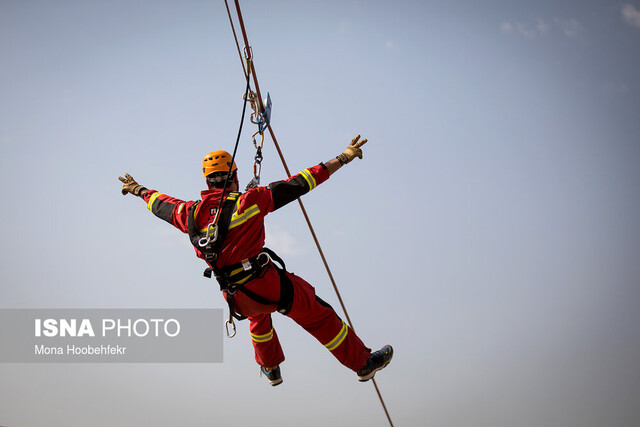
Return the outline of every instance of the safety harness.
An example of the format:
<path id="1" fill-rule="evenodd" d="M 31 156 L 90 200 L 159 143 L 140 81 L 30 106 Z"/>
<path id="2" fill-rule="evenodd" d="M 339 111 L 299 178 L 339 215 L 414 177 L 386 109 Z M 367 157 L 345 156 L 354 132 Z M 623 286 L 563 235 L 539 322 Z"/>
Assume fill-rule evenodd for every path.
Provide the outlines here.
<path id="1" fill-rule="evenodd" d="M 286 267 L 282 259 L 271 250 L 265 247 L 255 256 L 245 259 L 238 263 L 219 268 L 216 262 L 227 233 L 236 202 L 241 193 L 232 191 L 223 202 L 214 239 L 209 239 L 204 246 L 202 236 L 196 222 L 196 211 L 200 202 L 196 202 L 190 209 L 188 215 L 188 231 L 191 242 L 203 255 L 205 259 L 210 266 L 204 270 L 204 276 L 210 279 L 213 274 L 220 286 L 220 290 L 226 294 L 226 298 L 229 308 L 229 319 L 226 324 L 228 337 L 233 337 L 235 333 L 235 325 L 232 319 L 243 320 L 248 317 L 236 314 L 233 302 L 235 294 L 239 291 L 260 304 L 277 306 L 277 311 L 285 315 L 290 311 L 293 300 L 293 285 L 286 273 Z M 246 284 L 257 277 L 261 277 L 269 265 L 273 265 L 280 277 L 280 296 L 279 301 L 274 302 L 246 288 Z M 232 333 L 229 332 L 229 324 L 232 328 Z"/>

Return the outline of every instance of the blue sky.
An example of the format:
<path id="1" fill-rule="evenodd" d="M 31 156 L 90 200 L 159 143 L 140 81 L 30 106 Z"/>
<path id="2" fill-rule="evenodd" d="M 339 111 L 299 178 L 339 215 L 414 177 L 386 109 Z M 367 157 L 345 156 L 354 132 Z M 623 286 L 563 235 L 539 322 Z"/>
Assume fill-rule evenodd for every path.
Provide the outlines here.
<path id="1" fill-rule="evenodd" d="M 637 309 L 640 298 L 640 3 L 600 1 L 493 1 L 478 2 L 408 1 L 241 2 L 261 89 L 273 97 L 273 127 L 292 172 L 337 156 L 357 132 L 369 139 L 363 155 L 304 199 L 358 334 L 374 349 L 390 342 L 397 351 L 393 363 L 376 377 L 395 425 L 500 426 L 636 426 L 640 421 L 640 317 Z M 214 149 L 232 149 L 240 117 L 244 81 L 223 2 L 203 1 L 29 1 L 0 2 L 0 175 L 3 185 L 0 308 L 224 308 L 216 283 L 201 278 L 202 267 L 185 236 L 150 214 L 140 200 L 121 196 L 118 176 L 128 171 L 144 185 L 184 199 L 196 200 L 204 184 L 199 172 L 202 155 Z M 287 358 L 282 367 L 284 384 L 273 389 L 258 375 L 246 324 L 240 324 L 237 338 L 224 341 L 224 364 L 0 365 L 0 425 L 251 425 L 387 425 L 372 385 L 361 384 L 320 345 L 289 319 L 273 318 Z M 268 244 L 285 258 L 288 267 L 312 283 L 321 297 L 339 307 L 298 208 L 293 204 L 268 217 Z M 253 151 L 248 121 L 237 156 L 241 183 L 250 180 Z M 262 176 L 265 183 L 285 177 L 276 152 L 267 138 Z"/>

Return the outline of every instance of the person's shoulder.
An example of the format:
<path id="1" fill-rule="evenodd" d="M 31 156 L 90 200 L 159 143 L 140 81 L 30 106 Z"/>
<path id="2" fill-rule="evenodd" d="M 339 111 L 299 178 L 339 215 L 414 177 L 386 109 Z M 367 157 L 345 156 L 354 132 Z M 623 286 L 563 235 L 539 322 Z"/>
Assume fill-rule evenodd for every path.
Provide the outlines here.
<path id="1" fill-rule="evenodd" d="M 269 187 L 265 186 L 260 186 L 258 187 L 253 187 L 249 189 L 245 192 L 241 194 L 241 197 L 246 198 L 258 197 L 265 193 L 267 193 L 270 191 Z"/>
<path id="2" fill-rule="evenodd" d="M 241 205 L 246 206 L 260 203 L 261 201 L 265 201 L 269 199 L 271 192 L 269 188 L 264 186 L 258 187 L 253 187 L 249 189 L 245 192 L 240 195 L 239 198 L 241 201 Z"/>

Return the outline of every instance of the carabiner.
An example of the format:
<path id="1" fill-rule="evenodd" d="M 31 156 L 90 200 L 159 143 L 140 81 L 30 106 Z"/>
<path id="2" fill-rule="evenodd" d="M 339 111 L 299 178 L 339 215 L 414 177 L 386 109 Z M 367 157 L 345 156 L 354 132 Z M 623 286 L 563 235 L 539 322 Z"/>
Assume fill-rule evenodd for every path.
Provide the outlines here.
<path id="1" fill-rule="evenodd" d="M 256 160 L 254 163 L 254 168 L 253 166 L 254 172 L 254 177 L 257 181 L 259 183 L 261 171 L 261 161 Z"/>
<path id="2" fill-rule="evenodd" d="M 200 247 L 204 247 L 208 245 L 211 241 L 215 242 L 217 240 L 218 234 L 218 226 L 212 222 L 207 227 L 204 237 L 198 240 L 198 244 Z M 210 236 L 209 230 L 213 228 L 213 236 Z"/>
<path id="3" fill-rule="evenodd" d="M 225 326 L 226 334 L 228 338 L 233 338 L 236 334 L 236 327 L 233 318 L 230 313 L 229 319 L 225 322 Z M 231 326 L 231 331 L 230 333 L 229 326 L 230 324 Z"/>
<path id="4" fill-rule="evenodd" d="M 266 258 L 266 261 L 258 266 L 261 268 L 272 262 L 271 256 L 266 252 L 260 252 L 256 258 L 258 261 L 258 263 L 260 258 L 263 254 Z"/>
<path id="5" fill-rule="evenodd" d="M 254 147 L 258 150 L 260 150 L 263 148 L 264 142 L 264 132 L 260 130 L 257 130 L 252 136 L 253 143 Z M 257 134 L 260 134 L 261 138 L 260 144 L 258 147 L 258 145 L 255 138 Z"/>
<path id="6" fill-rule="evenodd" d="M 249 44 L 249 46 L 244 45 L 243 51 L 245 59 L 249 61 L 252 60 L 253 56 L 252 48 Z"/>
<path id="7" fill-rule="evenodd" d="M 257 187 L 259 186 L 260 182 L 260 178 L 254 176 L 246 186 L 245 188 L 245 192 L 252 188 Z"/>

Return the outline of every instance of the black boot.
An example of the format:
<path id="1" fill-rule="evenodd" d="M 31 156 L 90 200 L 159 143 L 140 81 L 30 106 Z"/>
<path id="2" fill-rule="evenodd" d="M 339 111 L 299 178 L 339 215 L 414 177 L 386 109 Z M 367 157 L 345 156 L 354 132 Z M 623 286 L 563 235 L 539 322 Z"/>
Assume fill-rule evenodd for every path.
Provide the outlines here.
<path id="1" fill-rule="evenodd" d="M 283 382 L 281 375 L 279 366 L 275 368 L 269 371 L 268 372 L 266 368 L 260 366 L 261 370 L 261 375 L 264 375 L 272 386 L 276 386 L 281 383 Z"/>
<path id="2" fill-rule="evenodd" d="M 362 382 L 367 381 L 374 377 L 375 373 L 388 365 L 393 357 L 393 349 L 390 345 L 386 345 L 379 350 L 372 353 L 364 367 L 357 372 L 358 380 Z"/>

